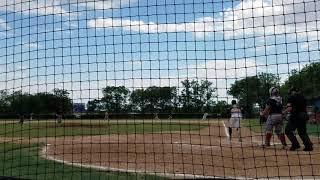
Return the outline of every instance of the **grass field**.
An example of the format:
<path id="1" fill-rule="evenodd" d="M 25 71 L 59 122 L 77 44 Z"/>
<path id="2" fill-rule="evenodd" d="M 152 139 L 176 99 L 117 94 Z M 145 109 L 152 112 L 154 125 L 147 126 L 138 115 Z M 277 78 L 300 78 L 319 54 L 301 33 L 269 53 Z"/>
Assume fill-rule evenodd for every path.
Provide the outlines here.
<path id="1" fill-rule="evenodd" d="M 35 144 L 29 145 L 1 143 L 0 146 L 0 161 L 3 163 L 0 163 L 0 176 L 16 177 L 20 178 L 29 179 L 163 179 L 160 177 L 140 174 L 126 173 L 107 172 L 103 171 L 103 172 L 92 169 L 74 167 L 41 158 L 39 155 L 39 151 L 41 146 L 40 144 Z"/>
<path id="2" fill-rule="evenodd" d="M 261 126 L 258 119 L 249 119 L 241 121 L 241 123 L 243 127 L 247 127 L 254 132 L 258 132 L 259 133 L 264 131 L 264 125 Z M 310 136 L 314 136 L 319 137 L 320 135 L 320 125 L 318 124 L 307 124 L 307 131 Z"/>
<path id="3" fill-rule="evenodd" d="M 151 122 L 153 121 L 145 122 L 109 122 L 111 123 L 92 120 L 93 121 L 67 121 L 60 124 L 53 122 L 43 121 L 27 122 L 22 125 L 16 122 L 4 123 L 0 124 L 0 136 L 5 137 L 48 137 L 71 136 L 81 136 L 98 135 L 121 134 L 130 134 L 134 133 L 137 134 L 155 132 L 178 131 L 191 131 L 198 130 L 208 126 L 205 124 L 186 122 L 182 123 L 176 122 Z"/>
<path id="4" fill-rule="evenodd" d="M 65 121 L 61 124 L 58 124 L 52 121 L 42 121 L 26 122 L 22 125 L 14 121 L 1 122 L 0 127 L 0 136 L 5 137 L 28 137 L 32 138 L 43 137 L 82 136 L 117 134 L 137 134 L 154 132 L 183 131 L 192 131 L 207 127 L 205 124 L 186 122 L 178 123 L 180 122 L 141 122 L 111 121 L 110 123 L 103 121 Z M 148 175 L 129 173 L 114 173 L 84 168 L 74 167 L 41 158 L 39 152 L 44 145 L 45 144 L 23 144 L 1 143 L 0 148 L 0 176 L 16 177 L 30 179 L 162 179 L 161 177 Z"/>
<path id="5" fill-rule="evenodd" d="M 86 143 L 91 143 L 93 139 L 87 139 L 87 142 L 82 141 L 80 136 L 119 134 L 119 136 L 125 135 L 124 140 L 129 140 L 125 134 L 137 134 L 132 136 L 137 142 L 148 142 L 141 145 L 141 149 L 142 155 L 146 155 L 146 152 L 156 152 L 153 145 L 157 145 L 152 143 L 152 149 L 146 149 L 155 138 L 164 134 L 155 134 L 158 132 L 174 132 L 179 133 L 179 131 L 190 131 L 207 130 L 208 125 L 218 123 L 218 121 L 171 121 L 173 122 L 163 121 L 110 121 L 109 123 L 105 121 L 87 120 L 82 121 L 78 120 L 68 120 L 59 125 L 52 121 L 42 121 L 26 122 L 22 126 L 16 122 L 10 121 L 0 123 L 0 139 L 5 137 L 11 139 L 15 137 L 26 137 L 24 139 L 40 137 L 61 137 L 52 139 L 50 143 L 60 141 L 61 145 L 76 144 L 80 147 L 73 150 L 81 149 L 81 152 L 92 148 L 90 144 L 87 147 Z M 11 176 L 29 179 L 162 179 L 161 177 L 136 173 L 125 173 L 100 171 L 95 169 L 83 168 L 68 165 L 46 159 L 40 155 L 40 151 L 47 144 L 38 144 L 46 140 L 41 140 L 36 143 L 29 141 L 13 141 L 9 143 L 0 143 L 0 176 Z M 202 135 L 201 138 L 197 136 L 193 137 L 194 144 L 189 147 L 187 143 L 179 145 L 172 142 L 188 142 L 190 135 L 185 135 L 185 139 L 178 139 L 182 136 L 177 133 L 174 140 L 172 135 L 158 140 L 167 141 L 171 140 L 172 146 L 183 147 L 184 152 L 192 147 L 192 152 L 198 154 L 203 154 L 205 150 L 210 158 L 214 154 L 217 149 L 208 149 L 207 146 L 217 143 L 217 146 L 221 146 L 220 133 L 224 133 L 223 128 L 219 130 L 218 126 L 210 126 L 212 129 Z M 261 132 L 261 127 L 258 120 L 254 119 L 241 121 L 242 125 L 255 132 Z M 311 135 L 319 137 L 319 125 L 308 125 L 308 130 Z M 64 142 L 63 136 L 76 136 L 81 144 L 77 144 L 77 140 L 72 138 Z M 201 153 L 196 151 L 199 145 L 198 142 L 204 143 L 207 137 L 208 143 L 200 149 Z M 123 147 L 120 149 L 129 151 L 128 142 L 122 142 Z M 224 154 L 228 150 L 232 153 L 238 150 L 234 149 L 228 149 L 226 144 L 224 144 Z M 54 149 L 54 146 L 50 146 L 53 152 L 59 152 Z M 136 153 L 140 146 L 131 151 Z M 108 143 L 99 143 L 107 147 Z M 111 150 L 112 143 L 109 148 L 105 148 L 105 150 Z M 254 151 L 265 151 L 259 148 Z M 185 160 L 187 152 L 182 158 Z M 172 148 L 167 151 L 172 153 Z M 206 159 L 207 157 L 197 158 L 200 159 Z M 209 138 L 208 132 L 212 133 Z M 101 150 L 97 147 L 93 149 Z M 152 132 L 156 133 L 154 134 L 148 134 Z M 197 141 L 196 137 L 200 138 Z"/>

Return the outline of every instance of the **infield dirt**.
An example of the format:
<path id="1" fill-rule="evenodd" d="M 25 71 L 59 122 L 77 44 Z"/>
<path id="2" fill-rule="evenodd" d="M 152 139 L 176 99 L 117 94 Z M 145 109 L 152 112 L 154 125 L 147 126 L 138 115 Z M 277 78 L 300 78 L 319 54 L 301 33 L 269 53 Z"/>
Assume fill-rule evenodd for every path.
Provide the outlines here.
<path id="1" fill-rule="evenodd" d="M 225 130 L 223 123 L 214 123 L 209 126 L 199 131 L 181 132 L 167 132 L 140 134 L 114 135 L 50 138 L 33 139 L 35 141 L 47 143 L 46 150 L 42 156 L 51 159 L 87 166 L 103 167 L 108 170 L 115 170 L 132 172 L 133 171 L 151 174 L 165 174 L 174 178 L 174 174 L 197 175 L 205 176 L 249 178 L 276 177 L 320 177 L 320 151 L 318 139 L 313 139 L 314 145 L 314 152 L 305 152 L 301 150 L 292 152 L 283 149 L 274 136 L 274 146 L 266 148 L 261 148 L 262 138 L 260 134 L 253 133 L 247 128 L 241 128 L 242 142 L 239 142 L 235 136 L 231 142 L 227 141 Z"/>

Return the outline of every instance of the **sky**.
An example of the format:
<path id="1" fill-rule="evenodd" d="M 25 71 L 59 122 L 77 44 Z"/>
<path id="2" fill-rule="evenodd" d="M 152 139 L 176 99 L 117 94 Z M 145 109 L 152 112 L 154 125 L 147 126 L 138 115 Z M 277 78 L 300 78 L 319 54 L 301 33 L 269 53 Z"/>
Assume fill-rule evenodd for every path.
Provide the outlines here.
<path id="1" fill-rule="evenodd" d="M 314 0 L 195 0 L 106 0 L 102 1 L 94 0 L 1 0 L 0 5 L 0 88 L 12 91 L 20 90 L 30 93 L 51 91 L 54 87 L 68 90 L 72 99 L 76 102 L 86 102 L 91 99 L 102 97 L 101 89 L 106 86 L 119 86 L 124 85 L 130 89 L 143 88 L 151 86 L 174 86 L 181 87 L 181 81 L 186 79 L 207 80 L 212 81 L 217 90 L 218 100 L 227 100 L 233 98 L 227 95 L 227 91 L 235 81 L 261 72 L 274 73 L 280 77 L 282 84 L 293 69 L 299 69 L 313 62 L 320 62 L 319 39 L 320 1 Z"/>

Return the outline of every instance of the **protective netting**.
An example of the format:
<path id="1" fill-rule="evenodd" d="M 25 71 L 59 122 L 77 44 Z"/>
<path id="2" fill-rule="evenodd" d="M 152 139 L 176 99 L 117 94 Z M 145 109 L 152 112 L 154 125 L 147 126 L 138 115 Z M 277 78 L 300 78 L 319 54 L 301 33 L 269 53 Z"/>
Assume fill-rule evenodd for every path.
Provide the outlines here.
<path id="1" fill-rule="evenodd" d="M 319 39 L 320 1 L 315 0 L 22 0 L 0 0 L 0 176 L 27 179 L 107 179 L 216 178 L 297 178 L 320 179 L 320 127 L 320 62 Z"/>

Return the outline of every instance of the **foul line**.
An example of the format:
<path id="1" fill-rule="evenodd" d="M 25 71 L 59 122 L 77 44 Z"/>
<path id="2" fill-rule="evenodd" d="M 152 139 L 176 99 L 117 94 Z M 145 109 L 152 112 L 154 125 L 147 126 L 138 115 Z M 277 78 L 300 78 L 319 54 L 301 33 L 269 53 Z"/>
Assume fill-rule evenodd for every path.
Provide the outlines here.
<path id="1" fill-rule="evenodd" d="M 223 125 L 225 130 L 225 134 L 229 139 L 230 136 L 228 132 L 228 130 L 225 125 L 225 122 L 223 122 Z"/>
<path id="2" fill-rule="evenodd" d="M 253 179 L 251 178 L 237 177 L 225 176 L 227 177 L 211 176 L 196 175 L 188 174 L 178 174 L 164 173 L 152 172 L 137 170 L 124 169 L 118 168 L 114 168 L 102 166 L 88 164 L 76 163 L 64 160 L 58 159 L 52 156 L 46 154 L 51 144 L 48 144 L 42 148 L 41 153 L 41 157 L 50 160 L 72 166 L 80 167 L 89 168 L 106 171 L 118 172 L 131 173 L 137 173 L 149 175 L 154 175 L 163 177 L 167 178 L 182 179 L 218 179 Z"/>
<path id="3" fill-rule="evenodd" d="M 230 136 L 228 132 L 228 130 L 225 124 L 225 122 L 222 122 L 225 130 L 225 134 L 229 139 Z M 256 140 L 256 138 L 254 137 L 252 137 L 252 141 L 251 142 L 259 144 L 263 143 L 263 141 Z M 269 144 L 274 145 L 281 145 L 281 143 L 276 143 L 272 142 Z M 251 143 L 249 142 L 236 142 L 239 143 L 244 144 L 247 143 Z M 234 143 L 233 141 L 232 143 Z"/>

